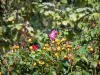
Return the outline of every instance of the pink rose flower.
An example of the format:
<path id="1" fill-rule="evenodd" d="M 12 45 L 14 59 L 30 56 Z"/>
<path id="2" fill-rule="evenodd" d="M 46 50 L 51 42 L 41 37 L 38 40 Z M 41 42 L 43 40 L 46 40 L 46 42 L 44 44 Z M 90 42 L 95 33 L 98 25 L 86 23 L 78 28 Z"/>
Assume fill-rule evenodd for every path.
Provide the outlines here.
<path id="1" fill-rule="evenodd" d="M 51 41 L 55 40 L 55 39 L 57 36 L 58 32 L 55 30 L 53 30 L 49 35 L 49 37 Z"/>

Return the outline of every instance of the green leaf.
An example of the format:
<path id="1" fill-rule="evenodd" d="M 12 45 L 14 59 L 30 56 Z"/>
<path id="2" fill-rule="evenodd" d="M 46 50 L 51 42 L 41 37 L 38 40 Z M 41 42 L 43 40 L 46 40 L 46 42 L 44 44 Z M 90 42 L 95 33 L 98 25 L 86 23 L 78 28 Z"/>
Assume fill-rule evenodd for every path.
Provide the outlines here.
<path id="1" fill-rule="evenodd" d="M 22 65 L 26 63 L 24 61 L 20 61 L 21 66 Z"/>
<path id="2" fill-rule="evenodd" d="M 48 10 L 50 11 L 45 11 L 44 14 L 45 16 L 52 15 L 53 16 L 55 12 L 53 11 Z"/>
<path id="3" fill-rule="evenodd" d="M 82 13 L 81 14 L 80 12 L 79 16 L 78 20 L 79 19 L 84 16 L 86 15 Z"/>
<path id="4" fill-rule="evenodd" d="M 2 31 L 3 31 L 1 26 L 0 29 L 0 35 L 2 35 Z"/>
<path id="5" fill-rule="evenodd" d="M 68 31 L 64 31 L 64 35 L 68 35 Z"/>
<path id="6" fill-rule="evenodd" d="M 78 51 L 77 49 L 76 53 L 81 55 L 82 54 L 87 54 L 88 50 L 89 49 L 85 48 L 85 46 L 82 46 Z"/>
<path id="7" fill-rule="evenodd" d="M 16 24 L 14 25 L 17 30 L 20 30 L 21 29 L 23 24 Z"/>
<path id="8" fill-rule="evenodd" d="M 28 33 L 33 36 L 33 33 L 32 32 L 34 31 L 32 27 L 27 27 Z"/>
<path id="9" fill-rule="evenodd" d="M 63 65 L 68 67 L 69 65 L 70 67 L 70 63 L 67 61 L 66 60 L 63 64 Z"/>
<path id="10" fill-rule="evenodd" d="M 39 75 L 39 73 L 38 72 L 34 72 L 33 75 Z"/>
<path id="11" fill-rule="evenodd" d="M 75 72 L 75 75 L 82 75 L 82 72 Z"/>
<path id="12" fill-rule="evenodd" d="M 12 72 L 12 75 L 19 75 L 15 72 Z"/>
<path id="13" fill-rule="evenodd" d="M 77 72 L 73 71 L 68 74 L 69 75 L 83 75 L 81 71 Z"/>
<path id="14" fill-rule="evenodd" d="M 67 0 L 61 0 L 62 3 L 67 3 Z"/>
<path id="15" fill-rule="evenodd" d="M 82 60 L 86 61 L 87 64 L 88 62 L 88 60 L 85 55 L 82 55 L 81 58 Z"/>
<path id="16" fill-rule="evenodd" d="M 45 56 L 51 60 L 53 60 L 53 57 L 51 56 L 47 53 L 45 53 Z"/>
<path id="17" fill-rule="evenodd" d="M 55 71 L 52 71 L 52 75 L 57 75 Z"/>
<path id="18" fill-rule="evenodd" d="M 75 75 L 77 73 L 73 71 L 74 72 L 71 72 L 67 75 Z"/>
<path id="19" fill-rule="evenodd" d="M 91 36 L 94 37 L 95 33 L 95 31 L 91 31 Z"/>
<path id="20" fill-rule="evenodd" d="M 98 60 L 99 56 L 100 55 L 94 54 L 94 59 Z"/>
<path id="21" fill-rule="evenodd" d="M 91 65 L 95 68 L 97 67 L 97 61 L 91 61 Z"/>
<path id="22" fill-rule="evenodd" d="M 17 32 L 14 37 L 13 41 L 16 41 L 18 37 L 18 32 Z"/>
<path id="23" fill-rule="evenodd" d="M 76 64 L 80 59 L 81 58 L 75 57 L 74 60 L 74 64 Z"/>
<path id="24" fill-rule="evenodd" d="M 9 57 L 9 62 L 8 60 L 9 65 L 12 65 L 14 62 L 13 58 L 11 56 L 7 56 Z"/>
<path id="25" fill-rule="evenodd" d="M 77 14 L 73 13 L 74 14 L 69 15 L 70 19 L 71 20 L 76 21 L 77 19 Z"/>
<path id="26" fill-rule="evenodd" d="M 12 21 L 16 18 L 13 16 L 12 16 L 8 18 L 7 21 Z"/>
<path id="27" fill-rule="evenodd" d="M 78 26 L 81 30 L 83 24 L 82 23 L 81 21 L 79 24 L 78 22 Z"/>
<path id="28" fill-rule="evenodd" d="M 92 75 L 90 73 L 84 70 L 82 71 L 82 75 Z"/>
<path id="29" fill-rule="evenodd" d="M 2 65 L 1 70 L 2 74 L 5 74 L 7 70 L 7 68 L 3 66 Z"/>
<path id="30" fill-rule="evenodd" d="M 29 33 L 33 32 L 33 28 L 31 27 L 27 27 L 27 28 L 29 32 Z"/>
<path id="31" fill-rule="evenodd" d="M 63 26 L 64 25 L 67 25 L 69 23 L 67 22 L 69 21 L 66 20 L 62 21 Z"/>

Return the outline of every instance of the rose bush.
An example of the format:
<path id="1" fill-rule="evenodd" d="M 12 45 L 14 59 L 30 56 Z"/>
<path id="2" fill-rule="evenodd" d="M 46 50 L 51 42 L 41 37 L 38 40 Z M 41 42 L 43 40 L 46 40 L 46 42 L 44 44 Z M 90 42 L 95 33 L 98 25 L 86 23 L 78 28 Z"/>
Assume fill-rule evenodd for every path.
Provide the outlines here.
<path id="1" fill-rule="evenodd" d="M 51 2 L 45 3 L 30 1 L 20 1 L 18 0 L 14 6 L 12 0 L 8 2 L 8 9 L 7 11 L 5 7 L 4 9 L 2 19 L 0 22 L 1 26 L 0 27 L 0 55 L 1 53 L 0 60 L 0 64 L 1 68 L 0 70 L 0 74 L 7 75 L 59 75 L 99 75 L 100 73 L 100 21 L 100 1 L 94 1 L 94 4 L 91 0 L 88 2 L 88 6 L 83 5 L 86 4 L 84 1 L 81 7 L 81 5 L 77 5 L 78 3 L 77 0 L 75 0 L 77 3 L 76 5 L 72 5 L 68 5 L 68 2 L 64 1 L 62 1 L 55 3 L 49 3 Z M 6 3 L 2 1 L 4 5 Z M 79 3 L 83 1 L 80 0 Z M 17 6 L 20 5 L 20 8 Z"/>

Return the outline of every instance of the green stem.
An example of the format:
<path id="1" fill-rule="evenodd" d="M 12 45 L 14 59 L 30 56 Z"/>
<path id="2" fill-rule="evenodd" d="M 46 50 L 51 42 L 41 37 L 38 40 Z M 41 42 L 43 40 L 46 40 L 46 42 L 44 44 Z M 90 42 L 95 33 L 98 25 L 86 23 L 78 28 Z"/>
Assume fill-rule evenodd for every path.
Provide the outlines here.
<path id="1" fill-rule="evenodd" d="M 94 75 L 98 75 L 96 73 L 96 68 L 94 68 Z"/>
<path id="2" fill-rule="evenodd" d="M 10 75 L 9 71 L 8 70 L 7 75 Z M 7 65 L 8 67 L 9 70 L 9 65 Z"/>
<path id="3" fill-rule="evenodd" d="M 73 66 L 71 66 L 71 71 L 72 73 Z"/>

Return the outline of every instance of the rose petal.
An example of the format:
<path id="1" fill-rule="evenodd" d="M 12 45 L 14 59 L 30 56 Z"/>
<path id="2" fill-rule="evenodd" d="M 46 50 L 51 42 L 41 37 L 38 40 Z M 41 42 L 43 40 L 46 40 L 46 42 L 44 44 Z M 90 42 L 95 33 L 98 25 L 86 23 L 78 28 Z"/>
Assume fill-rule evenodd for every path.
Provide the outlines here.
<path id="1" fill-rule="evenodd" d="M 32 45 L 33 50 L 37 50 L 38 48 L 38 46 L 36 45 Z"/>
<path id="2" fill-rule="evenodd" d="M 57 36 L 57 32 L 58 31 L 54 30 L 49 34 L 49 37 L 51 41 L 55 40 L 55 39 Z"/>

